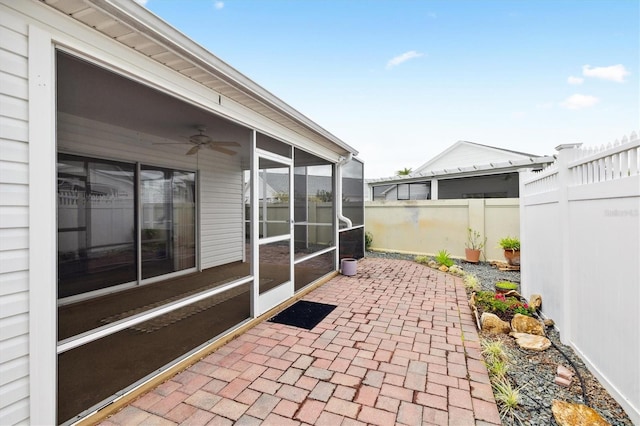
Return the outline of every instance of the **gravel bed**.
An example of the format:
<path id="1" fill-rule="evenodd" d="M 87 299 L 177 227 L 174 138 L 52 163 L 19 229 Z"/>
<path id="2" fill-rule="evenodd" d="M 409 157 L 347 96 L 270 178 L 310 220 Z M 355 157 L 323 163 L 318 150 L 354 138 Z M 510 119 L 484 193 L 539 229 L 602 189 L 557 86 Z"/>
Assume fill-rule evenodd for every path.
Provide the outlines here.
<path id="1" fill-rule="evenodd" d="M 561 344 L 558 331 L 553 328 L 547 328 L 547 336 L 554 345 L 542 352 L 528 351 L 519 348 L 512 337 L 504 335 L 499 336 L 480 333 L 481 338 L 502 340 L 509 358 L 507 376 L 515 388 L 520 388 L 520 403 L 512 416 L 504 416 L 502 425 L 529 425 L 534 426 L 557 425 L 551 411 L 551 404 L 554 399 L 570 402 L 585 404 L 581 382 L 578 375 L 582 378 L 587 405 L 595 410 L 612 425 L 634 426 L 625 412 L 587 368 L 571 347 Z M 465 272 L 475 274 L 484 290 L 492 290 L 495 282 L 505 280 L 520 283 L 520 271 L 501 271 L 485 262 L 473 264 L 460 260 L 454 260 Z M 568 389 L 553 383 L 559 363 L 577 373 Z M 404 260 L 414 260 L 414 255 L 395 253 L 367 252 L 365 256 Z"/>

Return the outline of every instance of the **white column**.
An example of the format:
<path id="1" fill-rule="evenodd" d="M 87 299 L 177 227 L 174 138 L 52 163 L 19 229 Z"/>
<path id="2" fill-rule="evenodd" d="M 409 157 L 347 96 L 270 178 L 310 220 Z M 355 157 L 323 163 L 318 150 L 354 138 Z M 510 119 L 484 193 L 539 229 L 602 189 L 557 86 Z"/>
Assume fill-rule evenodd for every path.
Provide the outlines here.
<path id="1" fill-rule="evenodd" d="M 438 198 L 438 179 L 434 179 L 431 179 L 431 199 L 433 200 L 437 200 Z"/>

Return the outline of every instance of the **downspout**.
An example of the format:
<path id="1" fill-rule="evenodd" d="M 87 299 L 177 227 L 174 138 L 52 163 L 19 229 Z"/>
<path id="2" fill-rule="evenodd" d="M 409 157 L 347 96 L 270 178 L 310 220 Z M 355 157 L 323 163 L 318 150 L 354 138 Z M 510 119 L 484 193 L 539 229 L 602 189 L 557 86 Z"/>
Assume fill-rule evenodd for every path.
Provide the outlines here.
<path id="1" fill-rule="evenodd" d="M 336 172 L 337 181 L 336 186 L 336 210 L 338 219 L 346 224 L 348 228 L 353 227 L 352 222 L 350 219 L 343 215 L 342 210 L 342 166 L 348 162 L 352 159 L 353 155 L 352 153 L 348 153 L 347 157 L 343 158 L 337 163 Z"/>

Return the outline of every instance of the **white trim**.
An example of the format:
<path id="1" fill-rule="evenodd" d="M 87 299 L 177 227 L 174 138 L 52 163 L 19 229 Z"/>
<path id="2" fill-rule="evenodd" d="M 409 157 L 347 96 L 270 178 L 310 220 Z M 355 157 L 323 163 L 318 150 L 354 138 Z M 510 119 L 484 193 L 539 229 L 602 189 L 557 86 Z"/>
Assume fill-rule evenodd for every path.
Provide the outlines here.
<path id="1" fill-rule="evenodd" d="M 337 249 L 335 245 L 324 249 L 310 254 L 299 258 L 294 260 L 294 264 L 298 264 L 327 253 L 329 252 Z"/>
<path id="2" fill-rule="evenodd" d="M 29 81 L 29 275 L 29 365 L 30 402 L 29 407 L 31 424 L 56 424 L 57 359 L 56 350 L 57 331 L 56 238 L 57 227 L 56 204 L 56 141 L 55 118 L 55 57 L 53 43 L 49 33 L 34 25 L 29 25 L 28 51 Z"/>

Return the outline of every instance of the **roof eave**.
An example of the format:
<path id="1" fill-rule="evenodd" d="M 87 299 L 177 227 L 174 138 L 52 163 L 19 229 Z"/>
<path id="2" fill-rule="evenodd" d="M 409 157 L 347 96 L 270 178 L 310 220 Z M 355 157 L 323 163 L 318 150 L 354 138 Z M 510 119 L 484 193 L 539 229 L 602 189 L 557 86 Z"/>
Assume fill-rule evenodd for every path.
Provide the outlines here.
<path id="1" fill-rule="evenodd" d="M 170 48 L 179 54 L 192 61 L 230 86 L 240 91 L 269 108 L 326 139 L 347 152 L 357 156 L 358 151 L 305 116 L 231 66 L 142 6 L 133 1 L 109 0 L 85 0 L 96 7 L 105 11 L 150 38 L 154 39 Z"/>

